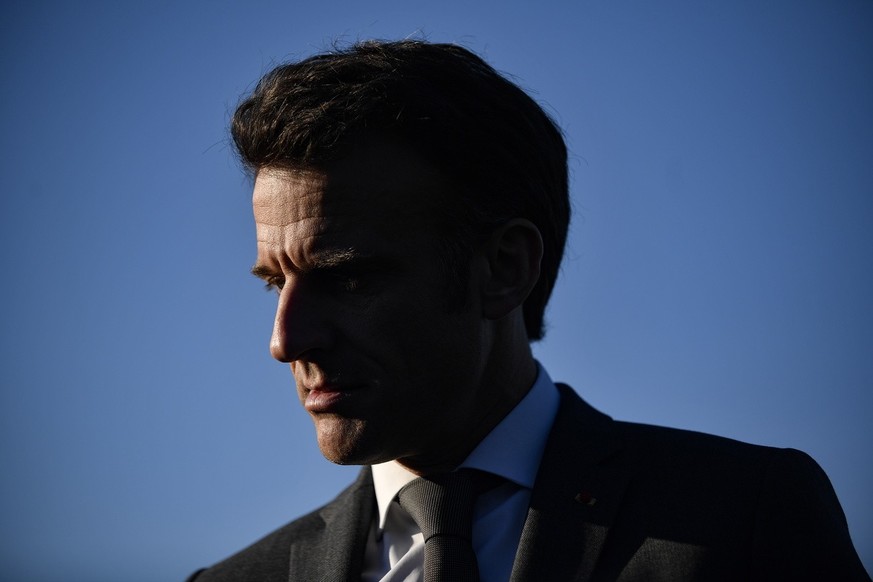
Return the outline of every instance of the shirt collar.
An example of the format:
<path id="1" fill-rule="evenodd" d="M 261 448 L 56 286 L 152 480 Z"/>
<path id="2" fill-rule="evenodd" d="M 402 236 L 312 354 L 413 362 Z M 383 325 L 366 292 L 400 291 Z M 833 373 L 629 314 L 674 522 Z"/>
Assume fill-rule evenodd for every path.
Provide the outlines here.
<path id="1" fill-rule="evenodd" d="M 558 408 L 560 398 L 556 387 L 542 366 L 537 362 L 538 373 L 535 382 L 524 398 L 507 415 L 476 447 L 459 467 L 473 468 L 494 473 L 525 488 L 532 489 L 545 445 Z M 379 515 L 379 529 L 383 529 L 390 504 L 399 490 L 417 476 L 395 461 L 372 465 L 373 477 Z"/>

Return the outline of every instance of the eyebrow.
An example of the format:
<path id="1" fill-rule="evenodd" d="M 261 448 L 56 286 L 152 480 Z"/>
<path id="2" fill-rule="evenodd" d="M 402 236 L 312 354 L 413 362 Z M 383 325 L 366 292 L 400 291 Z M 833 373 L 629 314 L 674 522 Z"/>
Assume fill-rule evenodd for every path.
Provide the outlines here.
<path id="1" fill-rule="evenodd" d="M 320 269 L 329 269 L 351 264 L 374 265 L 378 265 L 387 262 L 370 256 L 358 254 L 354 249 L 339 249 L 321 253 L 315 258 L 314 264 L 305 270 Z M 274 277 L 283 275 L 282 271 L 274 268 L 259 264 L 255 264 L 251 269 L 251 274 L 263 280 L 268 280 Z"/>
<path id="2" fill-rule="evenodd" d="M 250 270 L 251 274 L 258 278 L 263 280 L 267 280 L 275 276 L 281 274 L 274 269 L 261 265 L 255 265 Z"/>

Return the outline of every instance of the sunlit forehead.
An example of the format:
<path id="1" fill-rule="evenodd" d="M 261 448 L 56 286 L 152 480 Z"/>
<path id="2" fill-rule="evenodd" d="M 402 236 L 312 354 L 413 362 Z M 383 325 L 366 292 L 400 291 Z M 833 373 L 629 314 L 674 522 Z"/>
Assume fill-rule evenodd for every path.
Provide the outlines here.
<path id="1" fill-rule="evenodd" d="M 257 174 L 252 196 L 253 211 L 257 225 L 285 226 L 309 218 L 318 217 L 321 210 L 325 178 L 314 172 L 264 169 Z"/>

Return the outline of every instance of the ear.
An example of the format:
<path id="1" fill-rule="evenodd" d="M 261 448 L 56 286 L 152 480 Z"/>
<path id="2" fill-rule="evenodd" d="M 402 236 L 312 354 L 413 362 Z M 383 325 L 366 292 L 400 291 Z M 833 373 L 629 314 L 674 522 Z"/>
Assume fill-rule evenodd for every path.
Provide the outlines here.
<path id="1" fill-rule="evenodd" d="M 528 220 L 518 218 L 508 222 L 493 232 L 485 246 L 487 268 L 482 298 L 483 314 L 487 319 L 495 320 L 503 317 L 522 305 L 539 278 L 543 247 L 542 237 L 536 226 Z"/>

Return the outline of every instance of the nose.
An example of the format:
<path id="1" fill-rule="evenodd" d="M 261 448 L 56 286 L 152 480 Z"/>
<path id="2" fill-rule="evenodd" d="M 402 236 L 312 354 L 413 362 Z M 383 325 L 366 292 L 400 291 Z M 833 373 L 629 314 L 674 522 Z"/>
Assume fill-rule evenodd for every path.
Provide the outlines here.
<path id="1" fill-rule="evenodd" d="M 280 293 L 270 345 L 270 351 L 273 358 L 286 363 L 301 359 L 308 351 L 327 348 L 330 335 L 330 327 L 327 314 L 317 294 L 307 290 L 304 283 L 288 279 Z"/>

